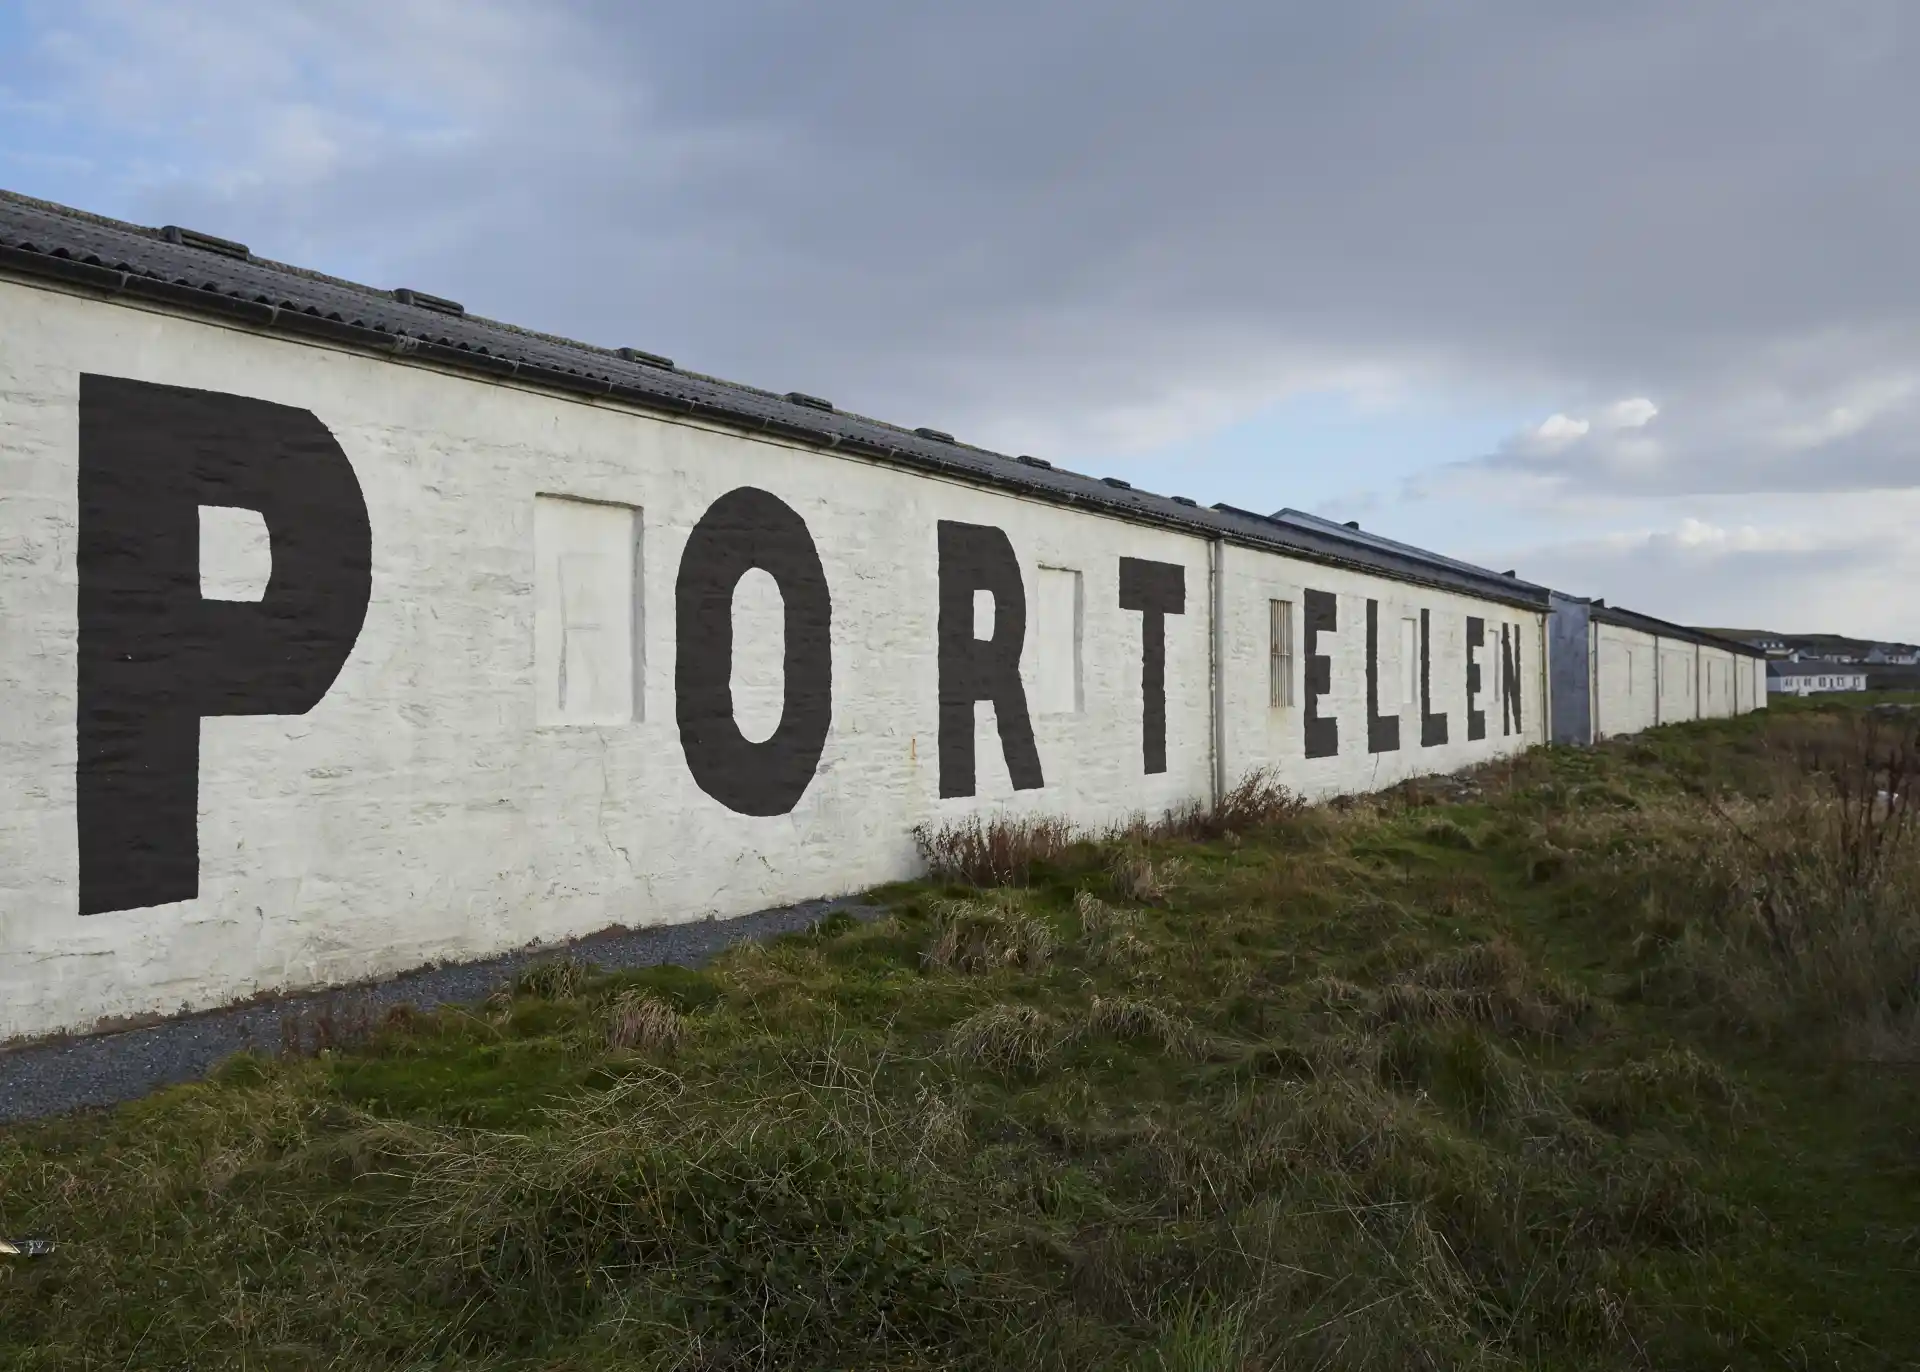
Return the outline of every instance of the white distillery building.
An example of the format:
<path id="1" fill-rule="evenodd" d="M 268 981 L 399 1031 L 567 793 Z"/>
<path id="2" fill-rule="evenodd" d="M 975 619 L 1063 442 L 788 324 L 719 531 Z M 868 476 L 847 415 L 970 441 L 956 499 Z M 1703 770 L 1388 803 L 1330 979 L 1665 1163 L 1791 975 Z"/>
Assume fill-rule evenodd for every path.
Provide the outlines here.
<path id="1" fill-rule="evenodd" d="M 1857 668 L 1831 662 L 1805 660 L 1785 662 L 1770 662 L 1767 666 L 1767 685 L 1770 692 L 1803 696 L 1816 693 L 1868 690 L 1866 671 Z"/>
<path id="2" fill-rule="evenodd" d="M 1092 827 L 1211 799 L 1258 767 L 1309 797 L 1359 791 L 1511 755 L 1549 740 L 1549 662 L 1581 702 L 1590 632 L 1585 616 L 1552 648 L 1546 588 L 1331 525 L 1199 504 L 843 412 L 824 399 L 720 382 L 638 349 L 594 347 L 489 322 L 422 290 L 378 290 L 259 259 L 243 245 L 182 229 L 133 226 L 0 192 L 0 1041 L 362 979 L 622 927 L 730 916 L 913 875 L 915 825 L 1042 813 Z M 1707 642 L 1655 621 L 1606 625 L 1599 708 L 1569 719 L 1566 740 L 1764 704 Z"/>

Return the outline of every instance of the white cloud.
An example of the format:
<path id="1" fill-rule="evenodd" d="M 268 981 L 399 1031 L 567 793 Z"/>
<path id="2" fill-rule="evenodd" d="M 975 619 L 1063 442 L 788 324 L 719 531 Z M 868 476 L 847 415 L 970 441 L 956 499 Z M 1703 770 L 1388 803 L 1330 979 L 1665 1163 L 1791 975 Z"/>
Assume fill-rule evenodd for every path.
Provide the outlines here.
<path id="1" fill-rule="evenodd" d="M 1600 423 L 1603 427 L 1616 430 L 1644 427 L 1658 415 L 1660 409 L 1651 400 L 1644 397 L 1635 397 L 1616 402 L 1603 411 Z"/>
<path id="2" fill-rule="evenodd" d="M 1529 452 L 1553 452 L 1564 448 L 1576 440 L 1585 437 L 1592 427 L 1588 420 L 1571 418 L 1563 414 L 1555 413 L 1521 437 Z"/>

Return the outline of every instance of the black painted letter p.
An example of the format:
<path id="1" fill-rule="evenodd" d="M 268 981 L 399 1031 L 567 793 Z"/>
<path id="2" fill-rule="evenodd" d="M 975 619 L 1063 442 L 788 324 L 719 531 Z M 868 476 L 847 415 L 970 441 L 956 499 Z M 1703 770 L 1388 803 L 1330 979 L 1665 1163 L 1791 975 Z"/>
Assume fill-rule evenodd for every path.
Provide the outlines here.
<path id="1" fill-rule="evenodd" d="M 198 721 L 207 715 L 305 714 L 326 695 L 356 642 L 369 601 L 371 537 L 366 504 L 349 461 L 326 427 L 308 411 L 236 396 L 84 374 L 80 384 L 77 571 L 78 575 L 77 808 L 81 915 L 194 899 L 198 894 Z M 199 589 L 199 506 L 245 507 L 262 515 L 271 541 L 272 569 L 263 599 L 253 603 L 203 600 Z"/>

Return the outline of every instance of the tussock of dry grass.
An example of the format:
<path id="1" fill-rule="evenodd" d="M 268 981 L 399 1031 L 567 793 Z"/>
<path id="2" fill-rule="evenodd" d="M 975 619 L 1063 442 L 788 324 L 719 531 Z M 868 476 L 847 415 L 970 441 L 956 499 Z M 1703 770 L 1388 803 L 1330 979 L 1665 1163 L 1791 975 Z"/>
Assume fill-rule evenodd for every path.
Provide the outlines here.
<path id="1" fill-rule="evenodd" d="M 1122 967 L 1139 964 L 1150 956 L 1150 950 L 1140 935 L 1140 919 L 1132 912 L 1118 908 L 1085 891 L 1079 891 L 1074 898 L 1074 911 L 1081 925 L 1080 950 L 1096 965 Z"/>
<path id="2" fill-rule="evenodd" d="M 1187 862 L 1178 858 L 1164 858 L 1156 861 L 1145 852 L 1131 847 L 1124 847 L 1115 853 L 1108 866 L 1108 877 L 1113 890 L 1121 899 L 1144 905 L 1164 904 L 1187 870 Z"/>
<path id="3" fill-rule="evenodd" d="M 1031 1006 L 993 1005 L 955 1024 L 947 1035 L 947 1052 L 955 1061 L 965 1065 L 1008 1073 L 1037 1072 L 1046 1064 L 1056 1047 L 1057 1035 L 1053 1019 Z"/>
<path id="4" fill-rule="evenodd" d="M 1153 1042 L 1169 1054 L 1191 1056 L 1204 1051 L 1205 1039 L 1189 1019 L 1152 1002 L 1124 996 L 1110 997 L 1094 996 L 1080 1023 L 1079 1031 L 1082 1035 L 1123 1040 L 1143 1040 Z"/>
<path id="5" fill-rule="evenodd" d="M 1015 967 L 1033 970 L 1043 966 L 1055 952 L 1056 940 L 1051 928 L 1044 922 L 1020 911 L 1017 907 L 976 900 L 938 902 L 933 911 L 933 941 L 923 956 L 926 967 L 963 973 L 977 973 Z"/>
<path id="6" fill-rule="evenodd" d="M 1597 1011 L 1592 997 L 1574 984 L 1539 973 L 1519 950 L 1502 940 L 1440 953 L 1362 999 L 1376 1023 L 1443 1024 L 1453 1022 L 1480 1024 L 1502 1032 L 1560 1039 L 1592 1025 Z"/>
<path id="7" fill-rule="evenodd" d="M 608 1007 L 606 1033 L 607 1045 L 612 1051 L 670 1052 L 679 1045 L 686 1032 L 685 1021 L 673 1007 L 656 996 L 642 990 L 626 989 L 617 994 Z"/>
<path id="8" fill-rule="evenodd" d="M 1689 1047 L 1670 1047 L 1654 1054 L 1616 1066 L 1583 1070 L 1574 1080 L 1574 1102 L 1581 1111 L 1600 1122 L 1616 1128 L 1628 1128 L 1658 1113 L 1678 1119 L 1717 1120 L 1730 1116 L 1740 1106 L 1740 1092 L 1724 1070 Z"/>
<path id="9" fill-rule="evenodd" d="M 512 983 L 512 994 L 551 1000 L 564 1000 L 580 995 L 595 974 L 595 967 L 567 955 L 537 962 L 521 970 Z"/>

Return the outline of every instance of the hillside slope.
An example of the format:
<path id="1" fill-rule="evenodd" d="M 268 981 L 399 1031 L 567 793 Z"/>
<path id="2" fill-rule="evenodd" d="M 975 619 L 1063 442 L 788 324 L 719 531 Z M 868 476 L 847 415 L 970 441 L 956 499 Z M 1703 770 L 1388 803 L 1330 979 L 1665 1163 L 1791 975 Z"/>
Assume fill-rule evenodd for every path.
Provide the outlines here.
<path id="1" fill-rule="evenodd" d="M 1913 1368 L 1920 1360 L 1920 838 L 1902 798 L 1920 755 L 1912 724 L 1836 704 L 1679 727 L 1585 752 L 1546 750 L 1484 774 L 1313 809 L 1251 781 L 1219 816 L 1184 815 L 1091 842 L 1045 828 L 927 836 L 943 879 L 880 892 L 891 915 L 732 950 L 709 968 L 601 975 L 567 962 L 536 967 L 484 1005 L 369 1021 L 347 1005 L 309 1021 L 280 1058 L 235 1058 L 212 1079 L 109 1112 L 0 1130 L 0 1235 L 53 1237 L 53 1257 L 0 1260 L 0 1367 L 494 1368 Z"/>

